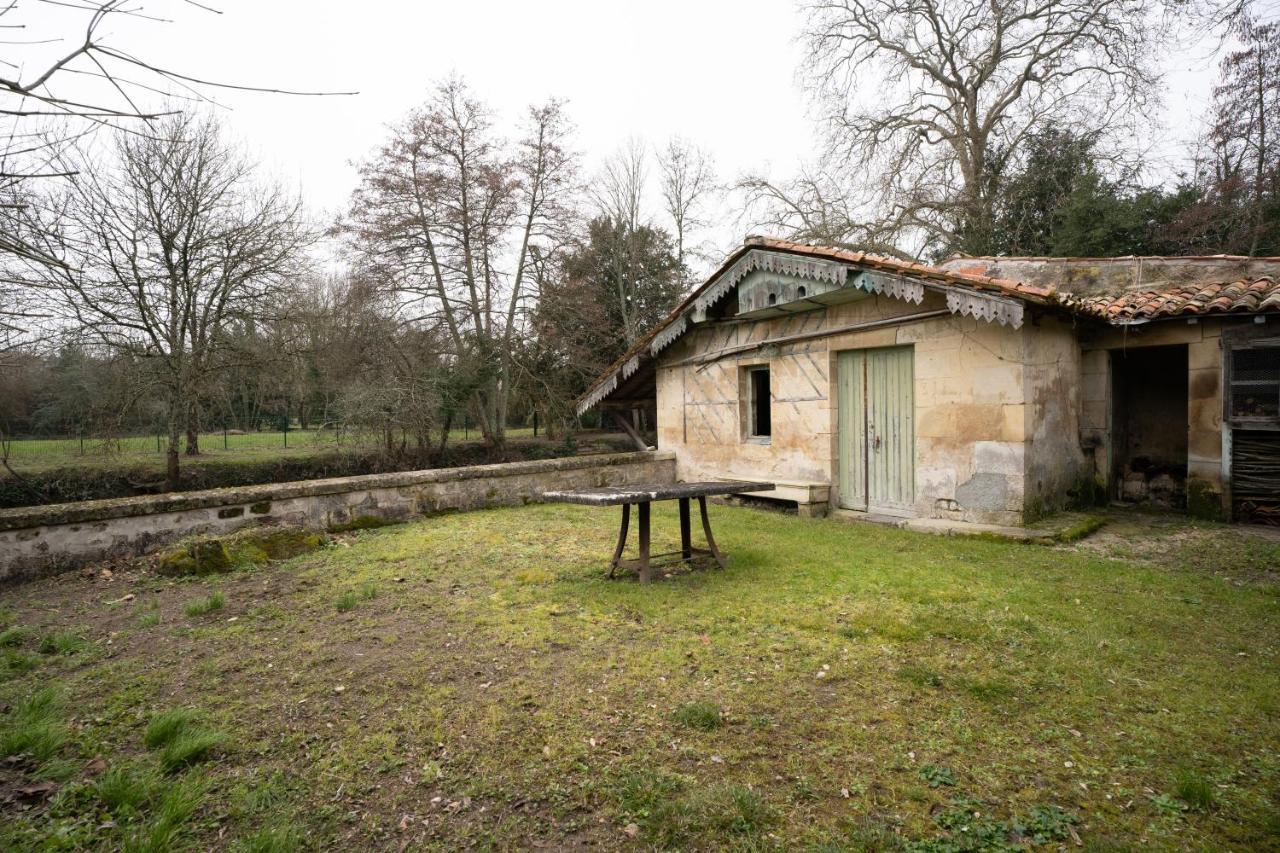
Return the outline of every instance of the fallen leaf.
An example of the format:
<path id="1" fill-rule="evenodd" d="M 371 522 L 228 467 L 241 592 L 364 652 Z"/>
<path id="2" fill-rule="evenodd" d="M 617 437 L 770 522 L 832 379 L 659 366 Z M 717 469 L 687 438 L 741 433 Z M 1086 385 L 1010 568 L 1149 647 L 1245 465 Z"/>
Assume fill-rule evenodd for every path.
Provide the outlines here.
<path id="1" fill-rule="evenodd" d="M 59 788 L 58 784 L 51 781 L 46 781 L 19 788 L 15 791 L 16 795 L 22 799 L 41 799 L 51 794 Z"/>
<path id="2" fill-rule="evenodd" d="M 640 829 L 638 825 L 634 823 L 629 823 L 624 827 L 623 832 L 630 837 L 634 837 L 639 834 Z"/>

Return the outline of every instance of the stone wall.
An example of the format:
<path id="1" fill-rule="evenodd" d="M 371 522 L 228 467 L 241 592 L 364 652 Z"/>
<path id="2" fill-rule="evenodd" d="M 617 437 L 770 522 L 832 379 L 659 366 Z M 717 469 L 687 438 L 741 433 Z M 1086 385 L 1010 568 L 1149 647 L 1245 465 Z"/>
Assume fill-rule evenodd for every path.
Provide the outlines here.
<path id="1" fill-rule="evenodd" d="M 1086 491 L 1092 472 L 1081 445 L 1082 382 L 1084 367 L 1075 330 L 1070 323 L 1054 316 L 1040 316 L 1031 327 L 1024 327 L 1024 380 L 1026 384 L 1026 463 L 1024 496 L 1027 512 L 1032 516 L 1062 508 L 1072 497 Z"/>
<path id="2" fill-rule="evenodd" d="M 878 295 L 795 316 L 695 330 L 663 352 L 657 371 L 659 447 L 676 453 L 682 480 L 735 477 L 783 482 L 819 482 L 832 484 L 834 505 L 838 505 L 838 408 L 833 389 L 837 352 L 851 349 L 911 345 L 914 357 L 915 515 L 988 523 L 1019 524 L 1028 503 L 1027 478 L 1034 480 L 1033 499 L 1042 502 L 1064 483 L 1078 478 L 1083 465 L 1075 410 L 1079 364 L 1078 348 L 1068 326 L 1055 326 L 1047 332 L 1029 323 L 1019 330 L 950 314 L 879 328 L 842 333 L 698 363 L 716 351 L 773 338 L 946 309 L 944 297 L 930 291 L 920 305 Z M 769 364 L 773 397 L 771 441 L 767 444 L 743 440 L 740 370 L 755 364 Z"/>
<path id="3" fill-rule="evenodd" d="M 142 553 L 187 535 L 224 533 L 252 524 L 289 524 L 324 530 L 367 515 L 396 521 L 443 511 L 523 504 L 538 501 L 541 492 L 552 489 L 581 488 L 676 481 L 674 454 L 638 452 L 296 482 L 0 510 L 0 580 L 16 579 L 69 568 L 105 558 Z"/>

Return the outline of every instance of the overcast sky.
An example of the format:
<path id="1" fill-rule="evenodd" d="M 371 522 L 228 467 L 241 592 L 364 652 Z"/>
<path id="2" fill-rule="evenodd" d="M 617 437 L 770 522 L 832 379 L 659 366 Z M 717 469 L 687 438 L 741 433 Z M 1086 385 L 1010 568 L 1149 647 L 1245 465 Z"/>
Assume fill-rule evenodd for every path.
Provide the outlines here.
<path id="1" fill-rule="evenodd" d="M 487 3 L 308 0 L 206 0 L 223 12 L 216 16 L 180 0 L 148 0 L 145 9 L 174 23 L 119 19 L 106 30 L 112 42 L 152 62 L 199 77 L 258 86 L 359 91 L 356 96 L 316 98 L 219 92 L 225 122 L 280 178 L 299 184 L 310 208 L 319 215 L 341 210 L 356 180 L 350 161 L 367 155 L 385 137 L 385 127 L 424 100 L 434 82 L 454 72 L 464 77 L 479 95 L 513 123 L 524 105 L 553 96 L 565 99 L 578 130 L 576 143 L 590 166 L 634 135 L 659 142 L 677 133 L 712 151 L 723 179 L 751 170 L 787 175 L 813 148 L 814 134 L 795 75 L 802 54 L 796 39 L 801 19 L 794 0 L 648 0 L 644 2 L 493 0 Z M 1205 44 L 1175 52 L 1168 65 L 1166 156 L 1172 168 L 1181 143 L 1196 135 L 1217 67 Z M 41 5 L 36 13 L 44 30 L 69 35 L 84 15 L 62 7 Z"/>

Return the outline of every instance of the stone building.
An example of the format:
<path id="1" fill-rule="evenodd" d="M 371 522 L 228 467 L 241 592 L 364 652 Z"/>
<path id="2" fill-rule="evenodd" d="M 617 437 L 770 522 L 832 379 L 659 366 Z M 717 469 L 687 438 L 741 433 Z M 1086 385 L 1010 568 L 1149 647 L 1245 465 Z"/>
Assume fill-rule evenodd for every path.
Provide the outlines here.
<path id="1" fill-rule="evenodd" d="M 1017 525 L 1058 507 L 1105 498 L 1184 506 L 1201 515 L 1280 519 L 1280 260 L 1226 257 L 1069 259 L 957 257 L 933 267 L 863 253 L 751 237 L 711 277 L 602 375 L 578 403 L 580 413 L 598 406 L 620 415 L 639 409 L 655 417 L 658 447 L 676 453 L 679 479 L 759 478 L 780 484 L 774 495 L 817 515 L 831 507 L 877 515 Z"/>

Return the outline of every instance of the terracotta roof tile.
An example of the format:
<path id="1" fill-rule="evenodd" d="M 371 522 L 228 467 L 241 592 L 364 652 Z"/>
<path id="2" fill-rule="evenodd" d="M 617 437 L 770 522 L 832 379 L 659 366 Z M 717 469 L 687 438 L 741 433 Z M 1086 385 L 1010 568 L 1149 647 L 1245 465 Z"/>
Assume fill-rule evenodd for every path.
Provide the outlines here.
<path id="1" fill-rule="evenodd" d="M 677 320 L 701 293 L 746 253 L 756 248 L 852 263 L 887 272 L 903 274 L 967 290 L 993 293 L 1121 324 L 1128 321 L 1208 314 L 1280 311 L 1280 285 L 1271 275 L 1214 283 L 1203 282 L 1152 289 L 1133 290 L 1093 297 L 1077 297 L 1057 289 L 1053 284 L 1043 285 L 988 276 L 981 272 L 987 259 L 972 259 L 973 263 L 944 269 L 889 257 L 833 247 L 816 246 L 768 237 L 749 237 L 738 251 L 731 254 L 720 268 L 602 374 L 579 400 L 581 405 L 634 358 L 644 358 L 657 334 Z M 1190 260 L 1217 260 L 1210 257 Z"/>
<path id="2" fill-rule="evenodd" d="M 1250 313 L 1280 310 L 1280 283 L 1269 276 L 1224 282 L 1206 282 L 1156 289 L 1135 290 L 1117 294 L 1079 299 L 1063 298 L 1063 303 L 1089 315 L 1115 322 L 1226 313 Z"/>

